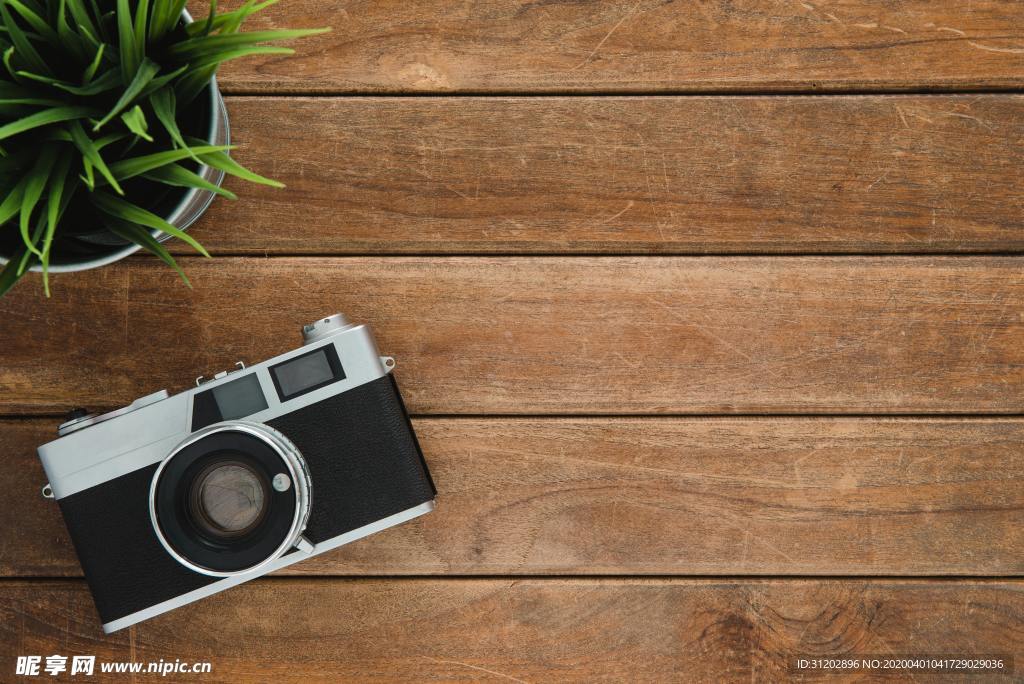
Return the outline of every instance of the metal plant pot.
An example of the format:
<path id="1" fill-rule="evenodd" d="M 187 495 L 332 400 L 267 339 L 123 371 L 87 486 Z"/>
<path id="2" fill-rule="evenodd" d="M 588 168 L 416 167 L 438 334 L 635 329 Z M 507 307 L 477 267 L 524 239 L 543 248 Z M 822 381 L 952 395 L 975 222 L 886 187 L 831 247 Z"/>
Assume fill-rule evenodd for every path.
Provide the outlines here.
<path id="1" fill-rule="evenodd" d="M 75 241 L 84 248 L 78 252 L 56 251 L 52 254 L 48 270 L 52 273 L 81 271 L 101 267 L 118 261 L 138 251 L 141 247 L 99 227 L 94 232 L 76 232 Z M 186 188 L 170 188 L 163 197 L 146 207 L 183 231 L 193 224 L 208 208 L 215 196 L 212 191 Z M 210 145 L 228 145 L 230 137 L 226 105 L 213 77 L 205 93 L 205 102 L 200 98 L 196 104 L 203 107 L 202 116 L 203 120 L 196 130 L 197 137 L 203 137 Z M 219 186 L 225 177 L 222 171 L 203 165 L 196 172 L 209 182 Z M 163 242 L 169 239 L 170 235 L 154 229 L 149 232 L 158 240 Z M 10 255 L 0 252 L 0 268 L 8 262 Z M 185 22 L 192 22 L 187 12 L 182 14 Z M 37 264 L 29 269 L 38 272 L 43 269 Z"/>
<path id="2" fill-rule="evenodd" d="M 139 245 L 127 241 L 105 230 L 98 230 L 93 233 L 77 235 L 78 240 L 94 245 L 95 251 L 88 254 L 70 254 L 54 253 L 48 269 L 52 273 L 80 271 L 108 265 L 124 258 L 141 249 Z M 184 230 L 193 224 L 205 211 L 216 195 L 208 190 L 175 188 L 154 211 L 177 228 Z M 208 88 L 209 106 L 210 111 L 208 132 L 205 137 L 211 145 L 227 145 L 229 140 L 229 128 L 226 107 L 214 80 Z M 224 172 L 203 165 L 198 171 L 199 175 L 215 185 L 220 185 L 224 177 Z M 150 232 L 162 243 L 171 237 L 161 231 L 155 229 Z M 0 254 L 0 265 L 6 263 L 8 255 Z M 41 272 L 41 266 L 37 264 L 30 269 Z"/>

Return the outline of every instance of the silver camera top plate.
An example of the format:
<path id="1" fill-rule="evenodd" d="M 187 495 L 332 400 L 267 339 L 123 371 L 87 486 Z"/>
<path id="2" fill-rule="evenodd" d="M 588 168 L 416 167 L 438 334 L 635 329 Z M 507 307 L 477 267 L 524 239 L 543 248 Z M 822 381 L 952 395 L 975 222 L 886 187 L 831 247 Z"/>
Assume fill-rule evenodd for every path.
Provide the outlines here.
<path id="1" fill-rule="evenodd" d="M 267 407 L 243 417 L 247 421 L 261 423 L 354 388 L 388 374 L 395 364 L 392 359 L 380 356 L 369 330 L 366 325 L 352 325 L 341 313 L 317 321 L 303 328 L 304 345 L 247 368 L 220 374 L 196 387 L 171 396 L 164 390 L 145 396 L 122 408 L 97 416 L 84 416 L 67 425 L 61 437 L 39 447 L 38 451 L 54 498 L 59 499 L 163 460 L 175 447 L 193 433 L 192 424 L 195 397 L 199 394 L 252 375 L 259 384 Z M 333 347 L 344 370 L 344 377 L 327 385 L 283 401 L 269 370 L 273 367 L 327 345 Z"/>

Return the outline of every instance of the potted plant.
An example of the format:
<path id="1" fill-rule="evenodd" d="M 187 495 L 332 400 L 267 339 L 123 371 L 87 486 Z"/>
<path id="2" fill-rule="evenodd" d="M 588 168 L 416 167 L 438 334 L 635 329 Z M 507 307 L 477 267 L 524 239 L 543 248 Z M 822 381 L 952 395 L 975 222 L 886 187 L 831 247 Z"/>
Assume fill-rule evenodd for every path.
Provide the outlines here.
<path id="1" fill-rule="evenodd" d="M 0 0 L 0 272 L 0 296 L 29 270 L 40 271 L 48 297 L 50 272 L 82 270 L 110 263 L 140 249 L 150 250 L 188 280 L 161 242 L 173 235 L 208 257 L 206 250 L 184 230 L 203 212 L 215 196 L 236 197 L 219 185 L 225 173 L 253 182 L 281 186 L 242 167 L 229 157 L 227 114 L 214 77 L 220 63 L 253 54 L 291 54 L 293 50 L 265 43 L 311 35 L 328 29 L 239 32 L 244 20 L 277 0 L 249 0 L 233 11 L 218 13 L 216 0 L 205 18 L 193 22 L 184 8 L 185 0 Z"/>

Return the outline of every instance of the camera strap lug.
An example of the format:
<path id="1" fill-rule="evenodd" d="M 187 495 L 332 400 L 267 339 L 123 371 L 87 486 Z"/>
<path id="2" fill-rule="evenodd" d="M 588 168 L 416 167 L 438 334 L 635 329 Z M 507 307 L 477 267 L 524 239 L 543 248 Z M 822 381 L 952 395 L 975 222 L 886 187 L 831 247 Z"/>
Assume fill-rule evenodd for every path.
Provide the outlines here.
<path id="1" fill-rule="evenodd" d="M 41 489 L 41 493 L 42 497 L 48 499 L 53 500 L 55 497 L 51 485 L 47 482 Z"/>
<path id="2" fill-rule="evenodd" d="M 395 361 L 393 357 L 387 356 L 381 356 L 380 360 L 384 368 L 386 373 L 390 373 L 394 369 L 395 365 Z"/>

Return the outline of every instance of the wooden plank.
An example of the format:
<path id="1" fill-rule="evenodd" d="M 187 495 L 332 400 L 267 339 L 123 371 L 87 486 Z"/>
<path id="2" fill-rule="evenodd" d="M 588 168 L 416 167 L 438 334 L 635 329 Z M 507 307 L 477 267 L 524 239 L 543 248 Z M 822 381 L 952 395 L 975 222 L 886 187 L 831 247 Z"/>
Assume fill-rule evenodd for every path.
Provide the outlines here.
<path id="1" fill-rule="evenodd" d="M 374 327 L 381 351 L 394 356 L 409 408 L 415 414 L 836 413 L 1019 413 L 1024 405 L 1024 261 L 1016 257 L 908 258 L 404 258 L 190 259 L 184 262 L 196 289 L 186 289 L 172 271 L 154 259 L 139 259 L 89 273 L 55 277 L 52 301 L 25 282 L 1 300 L 0 410 L 11 412 L 48 412 L 80 405 L 92 408 L 119 406 L 161 387 L 182 390 L 197 376 L 232 367 L 237 359 L 255 363 L 298 346 L 300 325 L 337 309 Z"/>
<path id="2" fill-rule="evenodd" d="M 796 657 L 886 657 L 923 654 L 1024 656 L 1024 591 L 1020 582 L 659 580 L 408 580 L 402 581 L 258 580 L 104 638 L 83 582 L 0 582 L 0 667 L 13 674 L 16 655 L 96 655 L 96 673 L 106 661 L 213 663 L 211 673 L 197 678 L 210 682 L 407 681 L 651 681 L 682 677 L 687 681 L 784 681 Z M 1012 681 L 1012 670 L 997 678 L 988 673 L 986 681 Z"/>
<path id="3" fill-rule="evenodd" d="M 235 153 L 242 162 L 289 185 L 284 191 L 228 181 L 241 196 L 239 203 L 218 200 L 193 232 L 214 253 L 360 254 L 379 253 L 698 253 L 1009 251 L 1024 249 L 1024 184 L 1015 169 L 1024 168 L 1024 98 L 1017 96 L 882 97 L 495 98 L 229 98 Z"/>
<path id="4" fill-rule="evenodd" d="M 224 68 L 222 82 L 232 90 L 327 92 L 593 92 L 732 91 L 1019 87 L 1024 8 L 1013 0 L 907 0 L 892 5 L 856 0 L 778 3 L 770 0 L 710 0 L 696 9 L 690 4 L 656 0 L 542 3 L 531 0 L 497 0 L 485 3 L 455 4 L 441 0 L 336 3 L 325 0 L 299 0 L 279 4 L 249 24 L 249 28 L 333 26 L 333 33 L 297 43 L 298 55 L 239 61 Z M 202 16 L 206 8 L 196 3 L 193 12 Z"/>
<path id="5" fill-rule="evenodd" d="M 1017 419 L 729 419 L 417 419 L 415 426 L 439 490 L 438 509 L 429 516 L 287 569 L 287 574 L 386 575 L 690 574 L 1007 575 L 1024 573 L 1024 421 Z M 81 572 L 55 505 L 37 495 L 44 478 L 34 447 L 52 438 L 53 420 L 0 421 L 0 481 L 6 483 L 0 506 L 0 574 L 7 576 L 77 576 Z"/>

